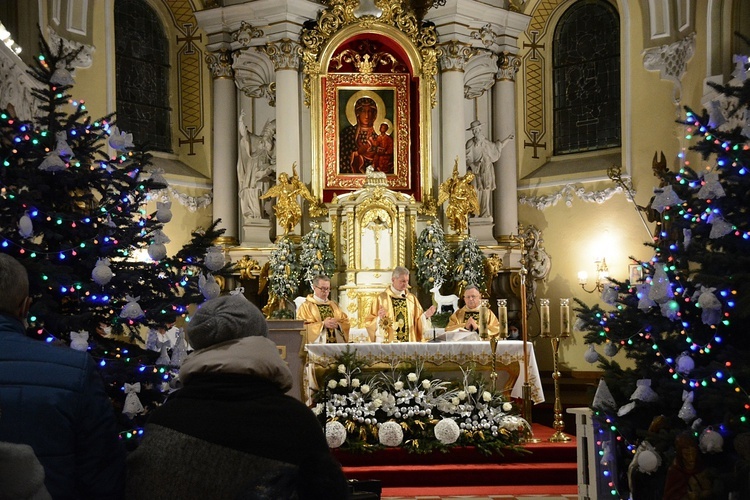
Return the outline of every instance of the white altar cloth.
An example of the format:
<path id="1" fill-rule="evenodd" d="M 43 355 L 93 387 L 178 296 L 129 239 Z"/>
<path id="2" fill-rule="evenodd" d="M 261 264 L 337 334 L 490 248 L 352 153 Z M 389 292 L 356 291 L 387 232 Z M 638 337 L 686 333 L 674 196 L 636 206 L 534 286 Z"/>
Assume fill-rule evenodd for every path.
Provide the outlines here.
<path id="1" fill-rule="evenodd" d="M 379 363 L 395 363 L 406 358 L 438 365 L 449 362 L 464 365 L 472 362 L 485 366 L 492 365 L 492 355 L 489 341 L 462 341 L 452 342 L 352 343 L 344 344 L 307 344 L 305 347 L 308 353 L 308 365 L 328 366 L 334 363 L 339 355 L 348 348 L 357 351 L 358 356 L 363 358 L 368 365 Z M 496 356 L 498 365 L 509 365 L 517 361 L 520 366 L 520 373 L 512 388 L 511 397 L 522 398 L 525 372 L 523 350 L 523 342 L 518 340 L 502 340 L 497 343 Z M 532 401 L 537 404 L 545 401 L 543 390 L 532 344 L 528 342 L 529 380 Z"/>

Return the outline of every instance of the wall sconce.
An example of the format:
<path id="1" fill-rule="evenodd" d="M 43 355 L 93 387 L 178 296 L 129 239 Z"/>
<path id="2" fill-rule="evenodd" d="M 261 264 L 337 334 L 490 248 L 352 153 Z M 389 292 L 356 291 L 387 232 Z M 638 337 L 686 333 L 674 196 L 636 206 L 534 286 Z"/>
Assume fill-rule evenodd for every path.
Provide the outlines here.
<path id="1" fill-rule="evenodd" d="M 596 267 L 596 280 L 593 288 L 589 291 L 586 287 L 588 275 L 585 271 L 578 272 L 578 281 L 583 290 L 588 293 L 593 293 L 597 291 L 601 292 L 603 290 L 608 278 L 608 269 L 605 258 L 595 261 Z"/>

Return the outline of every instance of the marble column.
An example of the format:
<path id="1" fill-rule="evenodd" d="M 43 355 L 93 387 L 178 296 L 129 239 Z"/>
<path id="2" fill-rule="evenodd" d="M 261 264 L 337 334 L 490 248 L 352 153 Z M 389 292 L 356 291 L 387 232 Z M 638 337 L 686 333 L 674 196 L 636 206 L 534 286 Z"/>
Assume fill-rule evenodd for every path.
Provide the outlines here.
<path id="1" fill-rule="evenodd" d="M 296 172 L 302 177 L 302 167 L 300 163 L 300 144 L 301 140 L 300 125 L 299 71 L 301 59 L 301 46 L 296 42 L 285 38 L 278 41 L 268 43 L 263 49 L 274 65 L 275 72 L 276 108 L 276 178 L 283 172 L 292 177 L 293 165 L 296 164 Z M 300 235 L 302 221 L 292 229 L 289 235 Z M 276 227 L 277 239 L 284 234 L 284 229 L 277 222 Z M 298 203 L 304 203 L 304 201 L 297 199 Z"/>
<path id="2" fill-rule="evenodd" d="M 496 183 L 496 189 L 493 193 L 493 200 L 494 236 L 499 241 L 508 235 L 517 233 L 518 220 L 516 139 L 508 142 L 503 149 L 499 160 L 494 164 Z M 519 69 L 521 61 L 516 55 L 504 52 L 499 55 L 496 83 L 493 87 L 493 119 L 494 141 L 500 141 L 515 133 L 516 102 L 515 87 L 515 74 Z"/>
<path id="3" fill-rule="evenodd" d="M 222 221 L 218 227 L 226 230 L 218 242 L 224 245 L 238 245 L 238 183 L 236 170 L 237 156 L 237 98 L 233 75 L 231 54 L 226 48 L 206 55 L 206 61 L 213 77 L 213 154 L 212 152 L 214 193 L 213 200 L 213 217 Z M 216 188 L 222 189 L 222 193 L 218 195 Z"/>
<path id="4" fill-rule="evenodd" d="M 263 49 L 274 64 L 275 73 L 276 105 L 276 149 L 277 175 L 283 172 L 291 175 L 293 163 L 297 163 L 297 170 L 299 174 L 301 169 L 300 162 L 300 123 L 301 119 L 300 112 L 299 73 L 301 58 L 301 46 L 296 42 L 289 39 L 284 39 L 274 42 L 269 42 Z"/>
<path id="5" fill-rule="evenodd" d="M 441 129 L 442 161 L 441 170 L 443 179 L 448 179 L 451 175 L 456 158 L 458 158 L 459 171 L 462 175 L 466 171 L 465 150 L 465 126 L 463 118 L 464 114 L 464 68 L 466 61 L 472 56 L 472 49 L 467 45 L 455 40 L 441 45 L 442 54 L 439 60 L 441 72 Z"/>
<path id="6" fill-rule="evenodd" d="M 472 54 L 472 48 L 467 44 L 454 40 L 441 45 L 442 54 L 439 59 L 441 90 L 440 100 L 441 112 L 441 145 L 442 155 L 440 159 L 441 164 L 438 170 L 441 174 L 439 182 L 449 179 L 452 175 L 454 165 L 457 158 L 459 174 L 464 175 L 466 171 L 464 108 L 464 66 Z M 445 230 L 450 231 L 447 220 L 445 221 Z M 448 205 L 443 205 L 443 212 Z"/>

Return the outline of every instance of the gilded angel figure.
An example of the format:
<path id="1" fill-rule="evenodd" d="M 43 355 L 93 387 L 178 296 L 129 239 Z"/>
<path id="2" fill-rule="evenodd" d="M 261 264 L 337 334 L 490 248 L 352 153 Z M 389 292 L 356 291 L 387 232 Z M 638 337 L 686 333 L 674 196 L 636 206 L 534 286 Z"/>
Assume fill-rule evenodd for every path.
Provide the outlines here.
<path id="1" fill-rule="evenodd" d="M 289 234 L 300 221 L 302 216 L 302 210 L 296 196 L 301 196 L 311 204 L 310 214 L 317 217 L 324 209 L 301 181 L 296 171 L 296 162 L 292 165 L 293 174 L 290 178 L 287 173 L 281 173 L 278 177 L 277 184 L 273 186 L 259 198 L 264 199 L 274 197 L 278 199 L 273 208 L 279 225 L 284 228 L 284 234 Z"/>
<path id="2" fill-rule="evenodd" d="M 476 189 L 472 184 L 475 175 L 469 170 L 462 178 L 458 174 L 458 158 L 456 158 L 452 175 L 452 177 L 442 183 L 439 187 L 439 191 L 437 205 L 439 206 L 448 200 L 448 208 L 444 211 L 452 230 L 458 234 L 464 234 L 468 229 L 468 214 L 478 214 L 480 210 Z"/>

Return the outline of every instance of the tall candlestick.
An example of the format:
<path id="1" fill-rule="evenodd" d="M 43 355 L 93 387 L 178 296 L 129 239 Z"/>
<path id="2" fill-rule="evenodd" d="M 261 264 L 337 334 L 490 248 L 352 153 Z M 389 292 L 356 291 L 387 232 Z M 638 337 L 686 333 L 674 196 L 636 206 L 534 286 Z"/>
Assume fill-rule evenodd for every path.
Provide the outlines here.
<path id="1" fill-rule="evenodd" d="M 502 338 L 507 338 L 508 332 L 507 299 L 498 299 L 498 318 L 500 326 L 499 335 Z"/>
<path id="2" fill-rule="evenodd" d="M 542 298 L 540 301 L 540 312 L 541 336 L 549 336 L 550 332 L 550 320 L 549 299 Z"/>
<path id="3" fill-rule="evenodd" d="M 569 298 L 560 298 L 560 329 L 561 337 L 565 337 L 569 336 L 570 332 L 570 319 Z"/>

